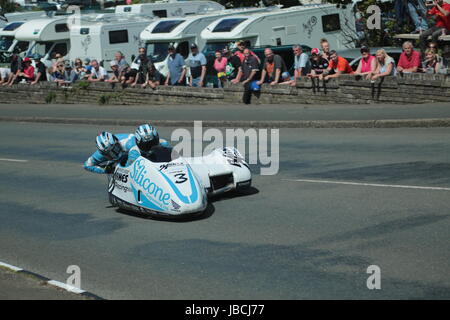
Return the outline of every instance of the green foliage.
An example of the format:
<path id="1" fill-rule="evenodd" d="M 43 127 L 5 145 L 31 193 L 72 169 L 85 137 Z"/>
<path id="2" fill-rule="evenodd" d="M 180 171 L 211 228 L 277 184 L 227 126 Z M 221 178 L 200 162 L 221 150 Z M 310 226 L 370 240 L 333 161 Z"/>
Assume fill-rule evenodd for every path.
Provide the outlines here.
<path id="1" fill-rule="evenodd" d="M 89 81 L 85 80 L 81 80 L 77 82 L 77 87 L 82 90 L 87 90 L 89 87 L 91 83 Z"/>
<path id="2" fill-rule="evenodd" d="M 48 104 L 49 104 L 53 103 L 56 99 L 57 96 L 55 92 L 51 91 L 50 91 L 45 98 L 45 102 Z"/>
<path id="3" fill-rule="evenodd" d="M 8 13 L 8 12 L 12 12 L 16 11 L 16 7 L 15 3 L 10 0 L 0 0 L 0 5 L 3 10 L 3 12 Z"/>

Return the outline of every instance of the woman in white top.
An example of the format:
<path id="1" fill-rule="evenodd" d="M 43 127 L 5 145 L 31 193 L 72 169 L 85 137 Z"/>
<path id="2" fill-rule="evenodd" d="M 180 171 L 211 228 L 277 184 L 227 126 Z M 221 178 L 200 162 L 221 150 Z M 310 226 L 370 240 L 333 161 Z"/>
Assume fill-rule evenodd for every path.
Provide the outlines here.
<path id="1" fill-rule="evenodd" d="M 367 75 L 367 79 L 374 81 L 374 80 L 387 76 L 395 76 L 396 74 L 396 68 L 394 59 L 388 55 L 384 49 L 379 49 L 376 53 L 376 57 L 378 64 L 376 69 L 372 72 Z"/>

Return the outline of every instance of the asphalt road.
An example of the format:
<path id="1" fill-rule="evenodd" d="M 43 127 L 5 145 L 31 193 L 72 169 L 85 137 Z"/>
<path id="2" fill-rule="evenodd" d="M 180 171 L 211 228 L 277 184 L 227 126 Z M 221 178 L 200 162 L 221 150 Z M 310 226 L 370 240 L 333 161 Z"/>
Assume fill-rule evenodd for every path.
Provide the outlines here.
<path id="1" fill-rule="evenodd" d="M 68 276 L 65 271 L 70 264 L 81 267 L 81 287 L 104 298 L 169 299 L 403 299 L 450 298 L 450 258 L 449 241 L 450 219 L 450 189 L 393 188 L 386 185 L 396 185 L 450 188 L 450 129 L 285 129 L 280 131 L 280 172 L 272 176 L 259 176 L 259 166 L 251 166 L 254 173 L 254 193 L 243 197 L 228 197 L 213 201 L 210 215 L 200 220 L 188 222 L 167 222 L 141 218 L 121 213 L 110 207 L 106 197 L 106 177 L 83 171 L 81 164 L 94 150 L 94 137 L 99 131 L 130 132 L 135 128 L 13 123 L 1 123 L 0 158 L 22 160 L 27 162 L 0 161 L 0 260 L 41 274 L 49 278 L 65 282 Z M 367 290 L 367 269 L 372 264 L 381 268 L 381 290 Z M 294 179 L 382 184 L 386 186 L 353 185 L 301 182 Z M 170 137 L 173 128 L 160 128 L 161 137 Z"/>

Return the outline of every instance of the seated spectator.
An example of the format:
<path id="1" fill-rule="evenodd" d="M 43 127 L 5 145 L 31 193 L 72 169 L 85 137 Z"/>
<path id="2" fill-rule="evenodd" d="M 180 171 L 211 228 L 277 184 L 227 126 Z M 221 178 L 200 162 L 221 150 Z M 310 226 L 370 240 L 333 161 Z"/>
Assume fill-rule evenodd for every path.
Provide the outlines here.
<path id="1" fill-rule="evenodd" d="M 61 54 L 59 53 L 53 52 L 52 55 L 52 64 L 53 68 L 55 68 L 59 62 L 64 62 L 64 60 Z"/>
<path id="2" fill-rule="evenodd" d="M 266 58 L 264 62 L 260 81 L 257 82 L 258 86 L 264 83 L 269 83 L 270 85 L 274 85 L 282 82 L 281 74 L 287 71 L 285 63 L 281 56 L 273 53 L 272 49 L 266 48 L 264 52 Z"/>
<path id="3" fill-rule="evenodd" d="M 341 76 L 343 74 L 352 74 L 354 73 L 349 63 L 345 58 L 338 56 L 337 52 L 335 50 L 331 50 L 330 52 L 330 56 L 329 65 L 327 69 L 324 73 L 319 76 L 319 78 L 326 80 L 333 78 L 337 78 Z"/>
<path id="4" fill-rule="evenodd" d="M 207 62 L 206 58 L 203 53 L 199 52 L 198 46 L 194 42 L 191 46 L 191 52 L 188 57 L 186 61 L 186 65 L 190 72 L 189 81 L 189 86 L 194 87 L 203 87 L 206 74 L 206 66 Z"/>
<path id="5" fill-rule="evenodd" d="M 61 85 L 68 85 L 73 83 L 78 80 L 78 75 L 72 67 L 70 61 L 66 61 L 64 65 L 61 61 L 58 65 L 57 64 L 58 69 L 54 74 L 54 82 L 56 82 Z"/>
<path id="6" fill-rule="evenodd" d="M 88 76 L 87 70 L 82 61 L 80 58 L 76 58 L 74 62 L 74 71 L 77 73 L 78 77 L 79 80 L 83 80 L 87 78 Z"/>
<path id="7" fill-rule="evenodd" d="M 91 60 L 89 58 L 85 58 L 83 62 L 84 62 L 84 67 L 86 71 L 86 74 L 89 75 L 91 74 L 92 69 Z"/>
<path id="8" fill-rule="evenodd" d="M 169 45 L 168 52 L 169 56 L 167 60 L 167 66 L 169 71 L 164 85 L 170 85 L 168 84 L 179 86 L 185 85 L 185 77 L 186 73 L 185 64 L 183 57 L 178 53 L 176 53 L 176 49 L 173 45 Z"/>
<path id="9" fill-rule="evenodd" d="M 423 0 L 395 0 L 395 13 L 397 21 L 399 27 L 402 27 L 404 23 L 407 19 L 407 15 L 409 15 L 415 27 L 414 33 L 419 33 L 429 28 L 426 19 L 426 9 Z"/>
<path id="10" fill-rule="evenodd" d="M 4 86 L 13 84 L 16 75 L 19 71 L 22 65 L 22 63 L 21 59 L 18 54 L 13 53 L 11 57 L 11 61 L 9 70 L 10 70 L 7 81 L 2 84 Z"/>
<path id="11" fill-rule="evenodd" d="M 397 71 L 401 73 L 409 73 L 418 72 L 421 65 L 419 52 L 415 51 L 411 42 L 407 41 L 403 43 L 403 51 L 399 59 Z"/>
<path id="12" fill-rule="evenodd" d="M 89 75 L 88 80 L 88 81 L 93 82 L 97 82 L 104 81 L 108 79 L 108 75 L 106 70 L 102 67 L 99 65 L 98 61 L 94 59 L 94 60 L 91 61 L 91 67 L 92 65 L 90 77 Z"/>
<path id="13" fill-rule="evenodd" d="M 120 78 L 120 82 L 124 85 L 129 85 L 133 87 L 136 85 L 138 81 L 139 65 L 133 63 L 132 66 L 128 66 L 123 69 Z"/>
<path id="14" fill-rule="evenodd" d="M 311 71 L 307 76 L 311 78 L 316 78 L 323 74 L 323 72 L 327 70 L 329 63 L 327 59 L 323 58 L 323 56 L 318 48 L 313 48 L 311 51 L 311 57 L 310 61 L 311 65 Z"/>
<path id="15" fill-rule="evenodd" d="M 425 3 L 426 6 L 432 8 L 426 13 L 431 17 L 435 19 L 435 25 L 422 32 L 420 36 L 420 46 L 423 53 L 426 47 L 426 42 L 429 36 L 431 36 L 433 42 L 437 42 L 440 36 L 448 33 L 446 32 L 450 32 L 450 4 L 444 2 L 444 0 L 433 0 L 432 3 Z"/>
<path id="16" fill-rule="evenodd" d="M 297 81 L 297 79 L 299 79 L 303 76 L 307 76 L 311 71 L 311 63 L 307 54 L 303 52 L 301 45 L 295 45 L 293 46 L 294 58 L 294 78 L 290 81 L 289 85 L 295 86 Z"/>
<path id="17" fill-rule="evenodd" d="M 227 58 L 222 56 L 222 52 L 218 49 L 215 53 L 216 58 L 215 59 L 214 64 L 214 68 L 216 72 L 218 80 L 218 88 L 222 88 L 227 80 L 227 68 L 228 60 Z"/>
<path id="18" fill-rule="evenodd" d="M 147 67 L 147 71 L 146 80 L 144 84 L 142 84 L 142 88 L 146 88 L 148 86 L 154 90 L 162 83 L 163 83 L 164 78 L 162 74 L 156 69 L 155 65 L 151 62 L 150 61 Z"/>
<path id="19" fill-rule="evenodd" d="M 63 82 L 64 80 L 64 63 L 60 62 L 54 67 L 50 67 L 49 69 L 49 73 L 51 77 L 51 81 L 56 82 Z"/>
<path id="20" fill-rule="evenodd" d="M 330 59 L 330 54 L 331 56 L 330 49 L 330 48 L 328 40 L 324 38 L 323 37 L 320 41 L 320 45 L 322 50 L 322 58 L 327 60 L 328 62 Z"/>
<path id="21" fill-rule="evenodd" d="M 30 83 L 34 81 L 35 77 L 34 72 L 34 68 L 31 64 L 31 60 L 29 57 L 25 57 L 23 60 L 21 69 L 14 75 L 14 79 L 12 81 L 9 85 L 10 87 L 14 83 L 19 82 Z"/>
<path id="22" fill-rule="evenodd" d="M 110 66 L 112 71 L 112 75 L 108 78 L 110 79 L 105 80 L 105 82 L 113 83 L 117 83 L 120 82 L 120 75 L 119 66 L 116 60 L 112 60 L 111 62 L 110 60 Z"/>
<path id="23" fill-rule="evenodd" d="M 395 62 L 393 58 L 388 55 L 384 49 L 379 49 L 381 50 L 377 50 L 376 55 L 377 63 L 377 67 L 374 72 L 367 74 L 367 79 L 371 80 L 372 82 L 379 78 L 381 78 L 387 76 L 394 76 L 396 75 L 396 71 Z"/>
<path id="24" fill-rule="evenodd" d="M 362 56 L 357 68 L 357 69 L 354 74 L 359 76 L 366 75 L 375 71 L 377 66 L 377 60 L 374 56 L 370 54 L 370 50 L 367 47 L 363 46 L 360 50 Z"/>
<path id="25" fill-rule="evenodd" d="M 442 64 L 440 60 L 438 55 L 437 55 L 435 50 L 433 49 L 428 48 L 425 52 L 425 57 L 422 63 L 422 68 L 423 72 L 428 73 L 439 73 L 442 66 Z"/>
<path id="26" fill-rule="evenodd" d="M 47 73 L 45 64 L 41 62 L 41 57 L 39 54 L 35 54 L 33 57 L 34 62 L 35 60 L 36 75 L 35 80 L 30 83 L 33 85 L 34 85 L 38 83 L 38 82 L 47 81 Z"/>
<path id="27" fill-rule="evenodd" d="M 133 62 L 131 68 L 133 69 L 137 69 L 137 74 L 135 78 L 135 83 L 134 81 L 133 86 L 139 83 L 140 84 L 144 84 L 147 71 L 147 69 L 146 71 L 147 66 L 150 61 L 149 57 L 148 59 L 146 48 L 142 47 L 139 48 L 139 53 L 137 57 Z M 122 70 L 124 69 L 123 67 Z"/>
<path id="28" fill-rule="evenodd" d="M 119 73 L 121 73 L 123 69 L 127 66 L 128 66 L 128 62 L 126 61 L 124 56 L 122 52 L 121 51 L 117 51 L 119 52 L 116 52 L 114 61 L 117 63 Z"/>
<path id="29" fill-rule="evenodd" d="M 248 49 L 244 49 L 244 55 L 245 57 L 240 68 L 239 69 L 238 74 L 236 78 L 231 81 L 235 84 L 241 82 L 244 87 L 243 103 L 249 104 L 251 100 L 251 83 L 256 80 L 259 69 L 259 63 L 255 56 L 250 53 L 252 52 Z"/>
<path id="30" fill-rule="evenodd" d="M 231 81 L 237 77 L 238 72 L 241 65 L 241 61 L 239 57 L 235 55 L 233 55 L 229 49 L 230 48 L 224 48 L 222 52 L 224 57 L 227 58 L 228 63 L 227 64 L 226 69 L 226 73 L 227 79 Z"/>

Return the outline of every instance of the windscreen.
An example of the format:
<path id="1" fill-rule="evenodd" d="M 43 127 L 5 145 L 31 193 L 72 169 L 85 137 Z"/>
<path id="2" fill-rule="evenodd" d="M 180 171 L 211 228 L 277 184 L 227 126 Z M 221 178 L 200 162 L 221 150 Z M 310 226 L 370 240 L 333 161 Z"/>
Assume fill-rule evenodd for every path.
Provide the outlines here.
<path id="1" fill-rule="evenodd" d="M 10 47 L 12 44 L 14 40 L 14 37 L 10 36 L 1 36 L 0 39 L 0 51 L 7 51 Z"/>
<path id="2" fill-rule="evenodd" d="M 229 19 L 224 19 L 219 22 L 215 27 L 212 32 L 229 32 L 231 31 L 238 26 L 238 25 L 247 20 L 247 18 L 227 18 Z"/>
<path id="3" fill-rule="evenodd" d="M 168 42 L 157 42 L 153 43 L 146 43 L 147 55 L 152 59 L 150 60 L 154 63 L 161 62 L 165 60 L 168 54 L 168 48 L 170 43 Z"/>
<path id="4" fill-rule="evenodd" d="M 170 20 L 166 21 L 162 21 L 157 24 L 154 28 L 152 32 L 153 33 L 169 33 L 179 25 L 185 21 L 186 20 Z"/>

